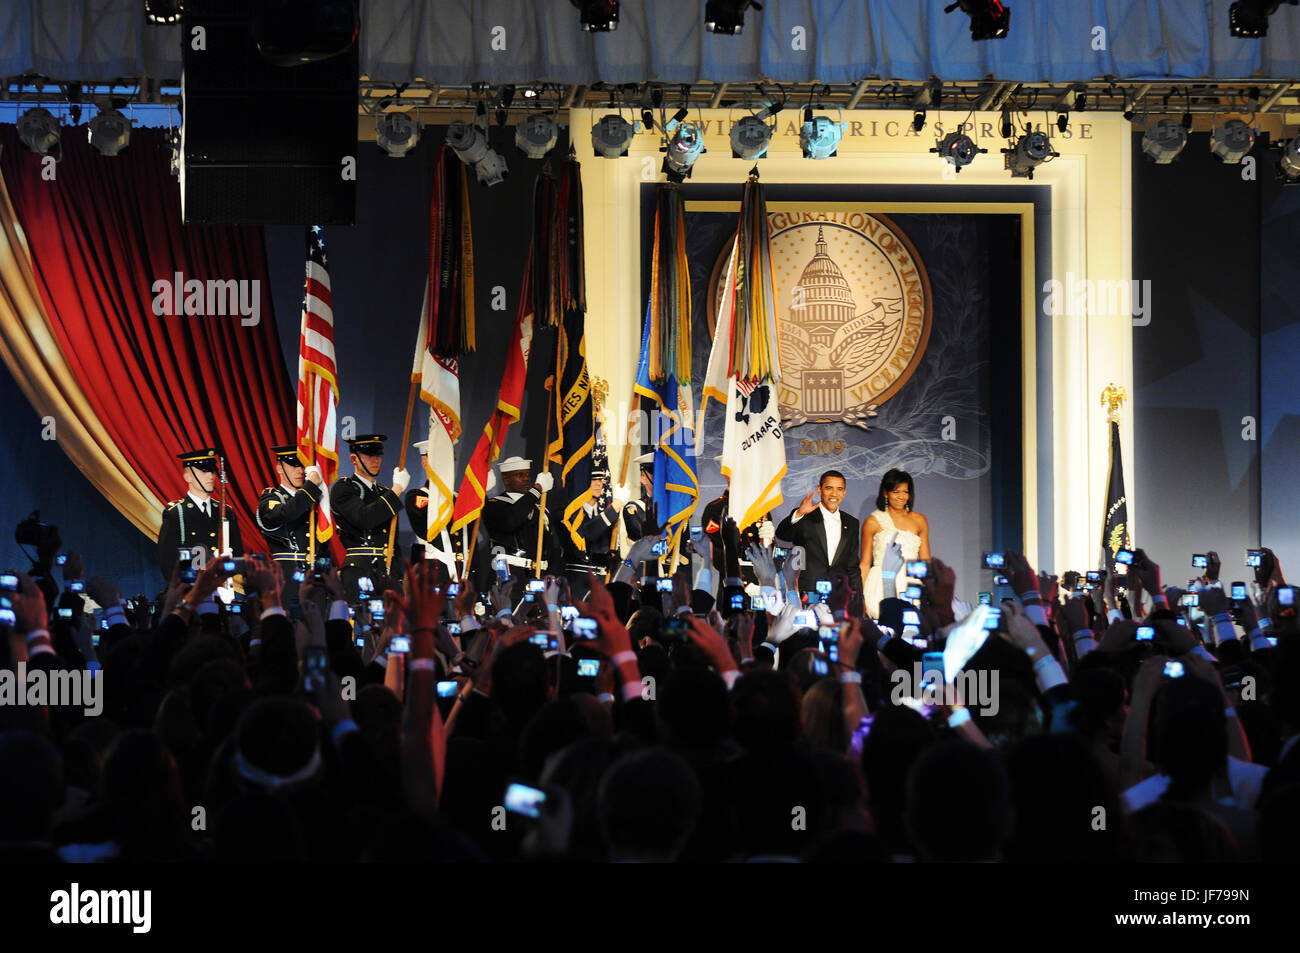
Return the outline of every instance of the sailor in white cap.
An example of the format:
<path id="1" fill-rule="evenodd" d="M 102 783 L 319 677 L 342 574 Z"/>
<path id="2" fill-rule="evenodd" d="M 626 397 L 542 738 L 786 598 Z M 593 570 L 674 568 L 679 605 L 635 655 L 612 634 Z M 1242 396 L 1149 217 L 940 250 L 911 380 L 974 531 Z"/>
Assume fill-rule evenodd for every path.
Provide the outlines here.
<path id="1" fill-rule="evenodd" d="M 505 492 L 486 501 L 483 510 L 483 522 L 487 529 L 493 546 L 502 548 L 519 578 L 530 575 L 536 552 L 541 495 L 553 488 L 554 480 L 550 473 L 543 471 L 534 481 L 531 475 L 532 461 L 513 455 L 498 464 Z M 544 571 L 549 566 L 559 567 L 561 552 L 548 518 L 544 523 L 543 551 Z"/>
<path id="2" fill-rule="evenodd" d="M 658 535 L 660 531 L 657 521 L 657 515 L 654 498 L 653 469 L 654 451 L 633 458 L 633 462 L 639 466 L 639 477 L 643 494 L 641 499 L 631 501 L 623 510 L 623 518 L 628 540 L 634 542 L 646 535 Z"/>
<path id="3" fill-rule="evenodd" d="M 423 547 L 425 560 L 437 560 L 444 564 L 453 578 L 460 579 L 464 574 L 465 553 L 472 549 L 471 564 L 471 580 L 479 591 L 486 582 L 490 566 L 486 534 L 480 527 L 475 546 L 469 547 L 470 523 L 453 533 L 446 524 L 433 540 L 427 539 L 430 515 L 430 495 L 430 485 L 427 481 L 425 486 L 409 491 L 404 498 L 404 508 L 419 546 Z M 429 440 L 414 442 L 413 447 L 427 457 L 421 462 L 427 474 L 428 465 L 427 455 Z M 495 486 L 495 475 L 489 469 L 486 493 L 490 493 Z M 455 501 L 454 491 L 451 503 Z"/>

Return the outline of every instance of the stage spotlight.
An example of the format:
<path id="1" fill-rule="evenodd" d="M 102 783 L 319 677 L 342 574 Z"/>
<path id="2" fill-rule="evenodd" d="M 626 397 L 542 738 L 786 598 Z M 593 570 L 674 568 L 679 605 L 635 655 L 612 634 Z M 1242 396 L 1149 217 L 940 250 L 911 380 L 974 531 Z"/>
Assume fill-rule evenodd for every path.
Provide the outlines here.
<path id="1" fill-rule="evenodd" d="M 1012 177 L 1025 177 L 1032 180 L 1034 169 L 1046 161 L 1059 155 L 1052 149 L 1049 137 L 1043 132 L 1031 130 L 1021 136 L 1012 148 L 1001 150 L 1005 157 L 1005 168 L 1011 171 Z"/>
<path id="2" fill-rule="evenodd" d="M 485 108 L 481 107 L 474 122 L 455 121 L 449 126 L 446 136 L 446 143 L 453 149 L 460 160 L 474 167 L 479 182 L 489 186 L 497 184 L 509 173 L 504 158 L 491 147 L 488 141 L 486 129 L 487 120 Z"/>
<path id="3" fill-rule="evenodd" d="M 1161 118 L 1144 131 L 1142 142 L 1142 151 L 1157 164 L 1169 164 L 1178 156 L 1186 145 L 1188 140 L 1188 130 L 1182 125 L 1169 118 Z"/>
<path id="4" fill-rule="evenodd" d="M 507 164 L 502 156 L 494 150 L 489 150 L 485 156 L 473 165 L 479 183 L 489 187 L 500 183 L 508 174 Z"/>
<path id="5" fill-rule="evenodd" d="M 733 159 L 756 160 L 767 155 L 774 129 L 756 115 L 750 115 L 743 118 L 733 126 L 730 135 Z"/>
<path id="6" fill-rule="evenodd" d="M 666 149 L 663 170 L 670 181 L 679 182 L 690 176 L 695 162 L 705 150 L 701 131 L 696 124 L 687 122 L 668 123 L 673 132 Z"/>
<path id="7" fill-rule="evenodd" d="M 927 114 L 925 110 L 919 110 L 914 113 L 912 123 L 912 127 L 915 132 L 920 132 L 925 126 Z"/>
<path id="8" fill-rule="evenodd" d="M 1280 5 L 1280 0 L 1236 0 L 1229 7 L 1229 27 L 1231 36 L 1241 38 L 1260 38 L 1267 35 L 1269 18 Z M 1292 5 L 1296 5 L 1300 0 L 1285 0 Z"/>
<path id="9" fill-rule="evenodd" d="M 969 136 L 959 131 L 955 131 L 948 134 L 936 143 L 936 147 L 928 151 L 937 153 L 940 157 L 954 166 L 954 172 L 959 172 L 962 167 L 970 164 L 978 153 L 984 153 L 989 150 L 977 146 Z"/>
<path id="10" fill-rule="evenodd" d="M 516 126 L 515 144 L 523 154 L 532 159 L 542 159 L 555 145 L 558 138 L 558 130 L 553 117 L 543 113 L 532 113 Z"/>
<path id="11" fill-rule="evenodd" d="M 1069 117 L 1068 112 L 1062 112 L 1057 116 L 1056 125 L 1059 131 L 1063 133 L 1066 131 L 1069 123 Z"/>
<path id="12" fill-rule="evenodd" d="M 825 116 L 814 116 L 809 107 L 804 113 L 804 119 L 800 132 L 800 142 L 803 158 L 824 159 L 836 156 L 842 135 L 842 127 Z"/>
<path id="13" fill-rule="evenodd" d="M 1281 145 L 1275 172 L 1277 179 L 1284 184 L 1289 185 L 1300 184 L 1300 134 Z"/>
<path id="14" fill-rule="evenodd" d="M 627 154 L 634 132 L 633 126 L 618 114 L 608 114 L 600 119 L 592 128 L 592 139 L 594 151 L 607 158 L 617 158 Z"/>
<path id="15" fill-rule="evenodd" d="M 753 0 L 708 0 L 706 4 L 705 21 L 706 30 L 713 33 L 731 35 L 741 34 L 743 27 L 745 9 L 751 6 L 758 10 L 762 10 L 762 6 Z"/>
<path id="16" fill-rule="evenodd" d="M 146 21 L 152 24 L 168 24 L 178 22 L 183 14 L 184 5 L 183 0 L 145 0 L 144 5 Z"/>
<path id="17" fill-rule="evenodd" d="M 17 127 L 20 140 L 33 152 L 43 155 L 47 154 L 59 144 L 61 132 L 58 120 L 46 109 L 38 106 L 31 109 L 18 118 Z"/>
<path id="18" fill-rule="evenodd" d="M 571 0 L 572 4 L 580 10 L 581 29 L 588 32 L 608 32 L 617 28 L 619 17 L 619 0 Z"/>
<path id="19" fill-rule="evenodd" d="M 407 113 L 400 112 L 387 112 L 380 115 L 376 121 L 376 143 L 387 152 L 390 157 L 402 157 L 418 144 L 420 134 L 418 126 Z"/>
<path id="20" fill-rule="evenodd" d="M 943 9 L 945 13 L 951 13 L 959 7 L 970 17 L 971 38 L 976 41 L 1003 38 L 1007 35 L 1009 28 L 1010 8 L 995 0 L 956 0 Z"/>
<path id="21" fill-rule="evenodd" d="M 88 124 L 88 136 L 90 144 L 102 155 L 115 156 L 130 143 L 131 121 L 116 108 L 108 108 L 99 112 Z"/>
<path id="22" fill-rule="evenodd" d="M 1256 131 L 1240 119 L 1233 118 L 1226 121 L 1211 132 L 1211 152 L 1225 164 L 1237 164 L 1251 151 L 1255 140 Z"/>

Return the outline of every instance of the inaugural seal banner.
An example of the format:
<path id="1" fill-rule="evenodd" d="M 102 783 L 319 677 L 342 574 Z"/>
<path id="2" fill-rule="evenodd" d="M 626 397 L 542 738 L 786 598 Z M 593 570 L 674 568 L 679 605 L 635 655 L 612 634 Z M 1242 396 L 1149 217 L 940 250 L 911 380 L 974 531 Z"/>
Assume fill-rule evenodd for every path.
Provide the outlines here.
<path id="1" fill-rule="evenodd" d="M 821 473 L 834 469 L 845 475 L 849 490 L 842 507 L 863 521 L 872 512 L 881 475 L 894 466 L 914 475 L 920 508 L 937 528 L 938 553 L 971 572 L 977 571 L 981 552 L 996 545 L 987 530 L 1001 512 L 1019 512 L 999 480 L 1019 474 L 1020 412 L 1017 395 L 995 397 L 999 380 L 1018 387 L 1021 308 L 1018 217 L 1008 214 L 890 210 L 887 214 L 860 203 L 786 200 L 814 192 L 813 188 L 768 186 L 768 215 L 775 296 L 780 316 L 779 354 L 781 379 L 760 412 L 752 395 L 726 393 L 753 426 L 773 421 L 763 437 L 780 430 L 786 467 L 778 519 L 816 485 Z M 686 190 L 687 249 L 695 308 L 694 381 L 705 381 L 727 266 L 736 233 L 739 203 L 694 197 Z M 698 472 L 702 504 L 719 496 L 728 483 L 714 457 L 723 451 L 726 431 L 738 418 L 718 400 L 708 400 L 701 427 Z"/>

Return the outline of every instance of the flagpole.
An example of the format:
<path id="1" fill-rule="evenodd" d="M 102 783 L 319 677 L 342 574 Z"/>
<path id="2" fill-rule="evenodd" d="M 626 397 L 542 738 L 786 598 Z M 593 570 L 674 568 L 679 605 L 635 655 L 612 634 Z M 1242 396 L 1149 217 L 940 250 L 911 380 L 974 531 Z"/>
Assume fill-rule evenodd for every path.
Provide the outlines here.
<path id="1" fill-rule="evenodd" d="M 404 464 L 412 420 L 413 412 L 416 396 L 420 386 L 419 382 L 412 381 L 409 394 L 401 442 L 402 452 L 399 458 L 399 467 L 404 469 Z M 385 572 L 390 573 L 394 553 L 397 530 L 398 514 L 394 513 L 390 525 L 385 554 Z"/>
<path id="2" fill-rule="evenodd" d="M 540 498 L 536 552 L 534 566 L 534 578 L 541 578 L 541 564 L 544 536 L 544 529 L 546 514 L 547 491 L 543 490 Z M 553 403 L 552 398 L 555 393 L 557 382 L 556 378 L 548 376 L 544 385 L 548 393 L 548 403 L 546 419 L 545 441 L 543 456 L 546 472 L 549 473 L 550 459 L 549 449 Z M 558 345 L 557 347 L 557 364 L 558 362 Z"/>
<path id="3" fill-rule="evenodd" d="M 633 423 L 635 411 L 632 409 L 635 405 L 636 400 L 635 377 L 628 405 L 629 410 L 626 422 L 624 449 L 619 475 L 618 488 L 626 485 L 628 468 L 631 456 L 631 440 Z M 623 527 L 623 519 L 621 511 L 619 517 L 615 522 L 610 548 L 612 552 L 617 552 L 620 544 L 620 534 Z M 612 577 L 613 570 L 609 569 L 606 575 L 606 582 Z"/>

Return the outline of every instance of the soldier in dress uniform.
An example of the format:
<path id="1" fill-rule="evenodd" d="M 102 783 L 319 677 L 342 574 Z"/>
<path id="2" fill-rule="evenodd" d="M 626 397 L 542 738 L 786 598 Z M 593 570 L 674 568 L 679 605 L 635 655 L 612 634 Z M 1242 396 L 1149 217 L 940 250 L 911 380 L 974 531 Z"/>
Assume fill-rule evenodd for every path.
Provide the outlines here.
<path id="1" fill-rule="evenodd" d="M 169 580 L 176 566 L 180 547 L 195 548 L 201 546 L 209 551 L 208 555 L 243 553 L 237 523 L 228 501 L 224 528 L 219 517 L 220 504 L 215 495 L 218 481 L 218 450 L 211 448 L 186 451 L 177 457 L 183 463 L 182 474 L 188 491 L 185 496 L 166 505 L 158 538 L 159 565 L 164 577 Z"/>
<path id="2" fill-rule="evenodd" d="M 472 549 L 469 580 L 480 593 L 486 591 L 485 586 L 490 586 L 490 556 L 487 532 L 479 522 L 477 537 L 472 548 L 468 544 L 473 521 L 455 532 L 445 527 L 434 540 L 427 540 L 429 518 L 429 490 L 427 486 L 408 491 L 403 504 L 418 544 L 423 544 L 426 560 L 437 560 L 444 564 L 454 580 L 462 578 L 466 549 Z M 495 486 L 495 475 L 489 470 L 485 493 L 491 493 Z M 428 440 L 416 442 L 413 446 L 423 454 L 427 454 Z"/>
<path id="3" fill-rule="evenodd" d="M 553 478 L 549 472 L 540 473 L 535 482 L 531 475 L 531 461 L 513 455 L 498 465 L 506 492 L 486 501 L 483 510 L 483 523 L 487 528 L 492 545 L 503 549 L 511 566 L 518 587 L 524 580 L 533 577 L 533 564 L 536 554 L 541 495 L 553 487 Z M 559 573 L 562 563 L 562 548 L 548 518 L 544 524 L 542 575 Z"/>
<path id="4" fill-rule="evenodd" d="M 714 565 L 720 580 L 726 575 L 722 527 L 728 515 L 729 487 L 719 497 L 709 502 L 705 507 L 701 517 L 701 527 L 710 539 Z M 741 533 L 741 551 L 738 555 L 743 579 L 747 582 L 757 581 L 751 563 L 747 558 L 746 553 L 750 545 L 763 545 L 771 542 L 774 536 L 775 528 L 769 513 L 750 525 Z M 714 458 L 718 463 L 723 459 L 720 455 Z"/>
<path id="5" fill-rule="evenodd" d="M 628 505 L 629 492 L 623 487 L 615 488 L 612 505 L 601 507 L 600 502 L 609 473 L 606 467 L 594 467 L 591 473 L 591 500 L 579 509 L 576 531 L 586 547 L 580 550 L 570 537 L 565 540 L 568 559 L 567 570 L 573 595 L 584 600 L 589 592 L 588 572 L 595 573 L 598 578 L 603 577 L 612 562 L 612 535 L 619 516 Z"/>
<path id="6" fill-rule="evenodd" d="M 352 603 L 358 599 L 358 578 L 369 576 L 375 596 L 389 588 L 400 592 L 405 563 L 395 545 L 391 567 L 385 564 L 390 533 L 396 533 L 392 520 L 402 508 L 401 496 L 409 482 L 409 474 L 400 466 L 394 469 L 391 487 L 380 484 L 379 478 L 386 435 L 366 433 L 349 440 L 350 460 L 354 468 L 354 475 L 338 480 L 330 489 L 330 506 L 340 540 L 346 551 L 346 558 L 339 574 L 348 600 Z"/>
<path id="7" fill-rule="evenodd" d="M 271 550 L 268 556 L 280 563 L 284 579 L 282 598 L 286 606 L 297 601 L 299 583 L 294 578 L 294 570 L 308 571 L 310 517 L 323 495 L 322 474 L 317 466 L 305 467 L 294 444 L 271 447 L 278 485 L 265 488 L 260 495 L 256 520 Z"/>
<path id="8" fill-rule="evenodd" d="M 639 477 L 642 489 L 642 499 L 630 501 L 623 509 L 622 514 L 628 541 L 633 542 L 645 536 L 654 536 L 659 534 L 660 530 L 657 519 L 657 510 L 654 502 L 653 467 L 654 451 L 637 456 L 634 461 L 639 467 Z"/>

